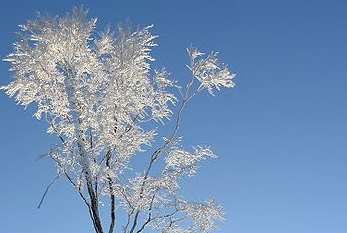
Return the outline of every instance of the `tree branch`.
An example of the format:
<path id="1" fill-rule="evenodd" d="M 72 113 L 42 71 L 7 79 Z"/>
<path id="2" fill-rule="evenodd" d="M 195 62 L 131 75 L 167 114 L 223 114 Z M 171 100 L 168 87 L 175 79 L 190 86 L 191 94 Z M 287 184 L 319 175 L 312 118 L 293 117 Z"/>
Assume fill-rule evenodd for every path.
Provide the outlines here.
<path id="1" fill-rule="evenodd" d="M 151 219 L 152 211 L 153 204 L 156 194 L 157 193 L 155 193 L 152 198 L 151 201 L 149 211 L 147 220 L 145 222 L 137 232 L 138 233 L 142 232 L 142 231 L 146 226 L 148 224 L 151 222 L 152 218 Z"/>
<path id="2" fill-rule="evenodd" d="M 40 209 L 41 205 L 42 204 L 44 199 L 50 188 L 55 182 L 55 181 L 59 179 L 60 175 L 58 174 L 48 186 L 47 186 L 45 191 L 39 203 L 37 208 Z"/>
<path id="3" fill-rule="evenodd" d="M 186 92 L 185 96 L 179 109 L 177 115 L 176 123 L 174 128 L 171 134 L 164 144 L 164 145 L 160 147 L 152 154 L 150 162 L 144 176 L 144 178 L 141 186 L 140 197 L 141 198 L 144 191 L 144 187 L 147 179 L 154 163 L 165 148 L 171 143 L 177 132 L 179 128 L 181 119 L 182 112 L 187 103 L 195 94 L 189 96 L 189 90 L 194 80 L 194 76 L 193 76 L 190 81 L 187 85 Z M 133 232 L 137 224 L 138 217 L 140 210 L 138 209 L 136 213 L 133 221 L 133 225 L 130 231 L 130 233 L 134 233 Z"/>
<path id="4" fill-rule="evenodd" d="M 111 178 L 108 174 L 107 177 L 107 178 L 109 186 L 110 192 L 111 212 L 111 220 L 108 233 L 112 233 L 114 231 L 115 223 L 115 196 L 113 192 L 113 183 Z M 111 152 L 110 149 L 107 153 L 106 163 L 106 167 L 110 169 Z"/>

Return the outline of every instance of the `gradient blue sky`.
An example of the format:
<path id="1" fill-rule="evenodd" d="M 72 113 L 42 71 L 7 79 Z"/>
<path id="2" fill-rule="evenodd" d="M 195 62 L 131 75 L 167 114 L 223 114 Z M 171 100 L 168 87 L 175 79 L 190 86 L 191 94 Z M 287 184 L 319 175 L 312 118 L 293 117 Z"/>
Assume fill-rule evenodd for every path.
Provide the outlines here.
<path id="1" fill-rule="evenodd" d="M 193 101 L 185 113 L 181 131 L 188 143 L 210 144 L 220 158 L 203 164 L 201 171 L 195 178 L 185 184 L 186 196 L 200 199 L 214 196 L 225 208 L 227 220 L 220 225 L 220 232 L 227 233 L 343 233 L 347 232 L 347 68 L 347 1 L 295 0 L 290 1 L 272 0 L 252 1 L 248 0 L 162 1 L 158 0 L 136 1 L 115 0 L 91 1 L 43 1 L 12 0 L 1 2 L 0 27 L 1 31 L 0 57 L 4 58 L 12 49 L 17 25 L 34 16 L 35 10 L 63 15 L 74 5 L 83 5 L 90 8 L 90 16 L 99 18 L 98 25 L 100 30 L 107 23 L 114 24 L 129 17 L 134 25 L 144 26 L 154 23 L 154 33 L 159 35 L 154 53 L 158 61 L 155 66 L 165 66 L 182 85 L 188 73 L 185 67 L 187 60 L 185 48 L 192 44 L 204 51 L 220 51 L 220 61 L 228 63 L 237 74 L 235 89 L 218 92 L 216 97 L 202 95 Z M 0 96 L 0 210 L 1 232 L 46 233 L 93 232 L 86 210 L 72 188 L 64 181 L 58 182 L 51 190 L 40 211 L 36 207 L 46 186 L 54 177 L 54 169 L 49 160 L 34 161 L 38 156 L 48 150 L 52 138 L 46 135 L 44 124 L 34 119 L 30 108 L 25 111 L 1 91 Z M 8 63 L 0 62 L 0 86 L 9 83 L 11 75 Z"/>

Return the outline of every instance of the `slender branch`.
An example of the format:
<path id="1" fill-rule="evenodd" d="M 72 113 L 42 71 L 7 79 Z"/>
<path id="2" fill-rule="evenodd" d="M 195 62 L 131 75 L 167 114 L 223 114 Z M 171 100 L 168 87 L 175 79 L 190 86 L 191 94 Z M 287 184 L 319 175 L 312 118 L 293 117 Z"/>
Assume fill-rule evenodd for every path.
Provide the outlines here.
<path id="1" fill-rule="evenodd" d="M 152 154 L 151 159 L 144 176 L 142 184 L 141 183 L 140 198 L 141 198 L 144 191 L 145 184 L 149 176 L 149 175 L 154 163 L 166 147 L 171 143 L 177 132 L 179 128 L 181 119 L 182 112 L 187 103 L 195 94 L 190 96 L 189 97 L 189 92 L 190 88 L 192 85 L 194 80 L 194 76 L 192 76 L 192 77 L 186 88 L 186 93 L 181 105 L 178 111 L 177 116 L 176 122 L 173 130 L 171 134 L 167 140 L 165 141 L 164 145 L 160 147 Z M 133 222 L 132 229 L 131 227 L 130 233 L 134 233 L 133 232 L 137 224 L 138 218 L 140 211 L 141 210 L 137 209 Z"/>
<path id="2" fill-rule="evenodd" d="M 131 216 L 132 216 L 134 212 L 134 208 L 132 208 L 131 212 L 127 214 L 127 223 L 126 224 L 123 228 L 123 233 L 126 233 L 128 227 L 130 223 Z"/>
<path id="3" fill-rule="evenodd" d="M 71 177 L 65 172 L 64 175 L 66 176 L 68 180 L 76 190 L 79 194 L 82 199 L 89 209 L 90 207 L 90 205 L 86 198 L 84 196 L 82 192 L 81 193 L 80 185 L 78 188 L 77 186 L 73 181 Z"/>
<path id="4" fill-rule="evenodd" d="M 55 182 L 55 181 L 59 179 L 60 175 L 58 174 L 48 186 L 47 186 L 45 191 L 39 203 L 37 208 L 40 209 L 41 205 L 42 204 L 44 199 L 50 188 Z"/>
<path id="5" fill-rule="evenodd" d="M 125 199 L 131 210 L 131 212 L 127 214 L 127 222 L 125 226 L 123 228 L 123 233 L 126 233 L 130 223 L 131 217 L 134 213 L 135 209 L 132 205 L 131 203 L 124 192 L 124 190 L 122 190 L 121 193 Z"/>
<path id="6" fill-rule="evenodd" d="M 169 214 L 168 214 L 161 216 L 156 216 L 151 219 L 153 220 L 160 219 L 172 217 L 177 213 L 181 211 L 178 210 L 175 210 L 175 211 Z"/>
<path id="7" fill-rule="evenodd" d="M 107 178 L 109 186 L 110 191 L 111 207 L 111 220 L 108 233 L 112 233 L 114 231 L 115 223 L 115 196 L 113 192 L 113 183 L 111 178 L 108 174 L 107 177 Z M 107 153 L 106 166 L 108 168 L 110 168 L 111 153 L 110 149 Z"/>
<path id="8" fill-rule="evenodd" d="M 158 157 L 168 144 L 170 144 L 177 133 L 177 132 L 179 128 L 183 110 L 189 100 L 195 96 L 196 92 L 193 95 L 189 96 L 189 91 L 194 81 L 194 77 L 193 75 L 189 83 L 187 84 L 186 91 L 185 95 L 182 101 L 182 103 L 178 111 L 175 125 L 171 134 L 167 139 L 163 146 L 159 147 L 152 155 L 152 160 L 156 160 Z"/>
<path id="9" fill-rule="evenodd" d="M 152 210 L 153 204 L 156 194 L 157 193 L 155 193 L 152 198 L 151 201 L 149 209 L 149 211 L 147 219 L 141 227 L 137 232 L 138 233 L 142 232 L 142 231 L 146 226 L 148 224 L 151 222 L 152 218 L 151 215 L 152 217 Z"/>
<path id="10" fill-rule="evenodd" d="M 77 186 L 73 181 L 71 177 L 65 172 L 66 173 L 64 173 L 67 178 L 72 185 L 73 186 L 74 186 L 77 191 L 82 199 L 86 205 L 87 206 L 89 215 L 93 223 L 94 228 L 97 233 L 98 231 L 98 229 L 96 227 L 96 221 L 93 215 L 92 210 L 90 204 L 86 199 L 81 191 L 80 186 L 78 188 Z"/>
<path id="11" fill-rule="evenodd" d="M 137 225 L 137 223 L 140 211 L 138 208 L 137 211 L 134 217 L 134 219 L 132 227 L 129 232 L 129 233 L 133 233 L 135 229 L 135 228 Z"/>
<path id="12" fill-rule="evenodd" d="M 63 173 L 70 183 L 75 189 L 79 194 L 82 199 L 88 208 L 90 208 L 90 205 L 86 199 L 81 191 L 80 186 L 78 187 L 76 183 L 73 180 L 70 175 L 66 172 Z M 62 166 L 58 160 L 52 157 L 49 158 L 53 159 L 56 162 L 58 166 L 62 168 Z"/>
<path id="13" fill-rule="evenodd" d="M 90 199 L 91 205 L 91 210 L 93 217 L 94 221 L 94 225 L 97 233 L 103 233 L 102 225 L 101 222 L 98 207 L 98 201 L 96 197 L 93 189 L 92 184 L 88 179 L 87 181 L 87 188 Z M 88 175 L 89 174 L 86 174 L 86 178 Z"/>
<path id="14" fill-rule="evenodd" d="M 48 120 L 50 125 L 51 125 L 52 128 L 58 136 L 60 140 L 61 140 L 63 144 L 65 144 L 65 140 L 63 138 L 58 132 L 54 125 L 52 117 L 48 114 L 48 118 L 50 118 Z"/>

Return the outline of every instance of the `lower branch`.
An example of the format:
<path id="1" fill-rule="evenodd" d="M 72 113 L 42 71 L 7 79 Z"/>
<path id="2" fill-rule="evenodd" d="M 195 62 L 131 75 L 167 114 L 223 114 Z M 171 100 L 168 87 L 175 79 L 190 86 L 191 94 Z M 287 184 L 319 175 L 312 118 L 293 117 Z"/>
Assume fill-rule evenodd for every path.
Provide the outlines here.
<path id="1" fill-rule="evenodd" d="M 93 224 L 97 233 L 103 233 L 103 231 L 100 217 L 99 212 L 98 200 L 94 192 L 92 184 L 88 178 L 88 174 L 86 174 L 87 184 L 87 188 L 90 199 L 92 216 L 93 216 Z"/>
<path id="2" fill-rule="evenodd" d="M 59 173 L 54 179 L 47 187 L 41 199 L 37 208 L 40 209 L 41 205 L 42 204 L 44 199 L 50 188 L 55 182 L 57 179 L 58 181 L 59 175 Z"/>
<path id="3" fill-rule="evenodd" d="M 115 223 L 115 196 L 113 192 L 113 183 L 111 178 L 108 174 L 107 178 L 109 186 L 110 191 L 111 207 L 111 220 L 108 233 L 112 233 L 114 231 Z M 110 165 L 111 153 L 110 151 L 107 154 L 106 165 L 109 169 Z"/>
<path id="4" fill-rule="evenodd" d="M 139 216 L 140 210 L 138 209 L 134 217 L 134 219 L 132 227 L 130 231 L 129 232 L 129 233 L 133 233 L 135 229 L 135 228 L 137 225 L 138 218 Z"/>

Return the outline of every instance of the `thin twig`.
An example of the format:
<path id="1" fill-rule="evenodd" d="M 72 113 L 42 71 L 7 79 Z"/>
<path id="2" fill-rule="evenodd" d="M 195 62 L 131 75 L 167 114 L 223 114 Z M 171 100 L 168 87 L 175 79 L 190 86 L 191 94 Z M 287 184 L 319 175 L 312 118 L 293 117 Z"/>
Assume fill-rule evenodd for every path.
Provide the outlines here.
<path id="1" fill-rule="evenodd" d="M 39 203 L 37 208 L 40 209 L 41 206 L 45 197 L 48 192 L 50 188 L 55 182 L 55 181 L 59 179 L 60 176 L 59 173 L 47 187 Z"/>

